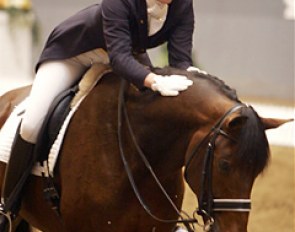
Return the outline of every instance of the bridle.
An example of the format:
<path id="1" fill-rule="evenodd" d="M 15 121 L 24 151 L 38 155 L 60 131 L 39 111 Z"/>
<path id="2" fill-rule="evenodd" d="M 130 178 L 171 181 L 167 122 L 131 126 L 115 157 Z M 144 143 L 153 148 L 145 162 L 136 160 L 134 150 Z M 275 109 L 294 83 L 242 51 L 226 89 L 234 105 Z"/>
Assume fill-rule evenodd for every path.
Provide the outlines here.
<path id="1" fill-rule="evenodd" d="M 132 188 L 137 198 L 147 214 L 157 221 L 165 223 L 183 223 L 189 232 L 194 232 L 194 224 L 200 225 L 196 217 L 196 214 L 203 216 L 207 219 L 205 225 L 201 225 L 204 231 L 209 231 L 214 223 L 214 217 L 213 212 L 218 211 L 248 212 L 251 208 L 251 203 L 250 199 L 214 199 L 212 191 L 212 171 L 215 147 L 215 142 L 218 136 L 222 135 L 230 139 L 234 139 L 221 129 L 227 117 L 241 108 L 246 106 L 242 104 L 237 104 L 224 114 L 211 130 L 193 150 L 185 166 L 185 177 L 187 181 L 187 171 L 191 166 L 192 161 L 200 149 L 205 143 L 209 139 L 207 150 L 204 161 L 202 176 L 201 196 L 199 202 L 199 207 L 193 214 L 193 218 L 189 217 L 187 213 L 181 210 L 179 210 L 162 185 L 152 168 L 144 153 L 138 144 L 129 119 L 125 104 L 124 94 L 127 85 L 125 80 L 122 80 L 118 100 L 118 142 L 120 154 L 124 167 Z M 179 220 L 171 219 L 166 219 L 160 218 L 153 213 L 145 202 L 136 185 L 132 172 L 125 155 L 123 147 L 122 126 L 124 116 L 128 131 L 139 155 L 152 177 L 167 200 L 180 218 Z"/>
<path id="2" fill-rule="evenodd" d="M 215 148 L 215 142 L 218 136 L 221 135 L 232 141 L 237 142 L 236 140 L 223 130 L 221 129 L 227 117 L 234 113 L 242 108 L 246 108 L 249 106 L 242 104 L 236 104 L 225 113 L 218 121 L 201 141 L 202 142 L 198 143 L 192 151 L 186 163 L 185 168 L 184 176 L 187 181 L 189 176 L 187 174 L 190 167 L 193 159 L 198 153 L 201 147 L 208 141 L 205 155 L 203 163 L 202 175 L 201 184 L 200 195 L 198 198 L 199 207 L 196 212 L 200 215 L 207 219 L 207 228 L 208 226 L 207 232 L 214 223 L 214 212 L 222 211 L 239 212 L 249 212 L 251 209 L 251 199 L 215 199 L 213 195 L 212 188 L 212 172 L 214 156 Z"/>

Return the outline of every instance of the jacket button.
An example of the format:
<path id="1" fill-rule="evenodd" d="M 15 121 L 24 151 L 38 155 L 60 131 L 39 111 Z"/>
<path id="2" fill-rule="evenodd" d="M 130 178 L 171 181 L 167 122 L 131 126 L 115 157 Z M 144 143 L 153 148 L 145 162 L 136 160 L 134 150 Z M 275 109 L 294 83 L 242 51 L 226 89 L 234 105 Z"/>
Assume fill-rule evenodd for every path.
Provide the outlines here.
<path id="1" fill-rule="evenodd" d="M 144 20 L 142 18 L 140 21 L 140 24 L 144 24 Z"/>

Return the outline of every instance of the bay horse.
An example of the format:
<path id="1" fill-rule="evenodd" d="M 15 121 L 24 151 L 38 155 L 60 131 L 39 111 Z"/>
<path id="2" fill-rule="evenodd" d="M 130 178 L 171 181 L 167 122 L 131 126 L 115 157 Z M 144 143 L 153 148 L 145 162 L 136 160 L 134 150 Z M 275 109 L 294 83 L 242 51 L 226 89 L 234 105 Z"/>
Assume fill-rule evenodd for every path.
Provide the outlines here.
<path id="1" fill-rule="evenodd" d="M 255 179 L 265 168 L 269 160 L 269 146 L 265 133 L 266 129 L 278 127 L 289 120 L 260 118 L 253 108 L 242 103 L 234 91 L 217 78 L 207 74 L 183 71 L 171 68 L 155 69 L 157 74 L 166 75 L 176 74 L 185 75 L 195 83 L 190 88 L 176 97 L 162 97 L 157 93 L 147 90 L 139 91 L 130 84 L 120 85 L 121 78 L 112 73 L 106 74 L 90 94 L 86 97 L 73 117 L 66 134 L 55 171 L 54 181 L 60 193 L 60 215 L 56 214 L 45 201 L 42 194 L 43 178 L 31 176 L 24 194 L 20 215 L 33 226 L 45 232 L 91 232 L 95 231 L 110 232 L 146 232 L 155 231 L 164 232 L 173 231 L 177 223 L 183 223 L 189 232 L 198 230 L 195 214 L 199 213 L 203 218 L 203 231 L 240 232 L 247 231 L 247 224 L 250 208 L 251 190 Z M 0 128 L 14 106 L 30 91 L 28 87 L 4 94 L 0 99 L 1 110 L 0 119 Z M 199 205 L 194 215 L 189 216 L 181 210 L 184 193 L 184 184 L 186 180 L 198 199 Z M 5 165 L 1 163 L 0 170 L 2 181 Z"/>

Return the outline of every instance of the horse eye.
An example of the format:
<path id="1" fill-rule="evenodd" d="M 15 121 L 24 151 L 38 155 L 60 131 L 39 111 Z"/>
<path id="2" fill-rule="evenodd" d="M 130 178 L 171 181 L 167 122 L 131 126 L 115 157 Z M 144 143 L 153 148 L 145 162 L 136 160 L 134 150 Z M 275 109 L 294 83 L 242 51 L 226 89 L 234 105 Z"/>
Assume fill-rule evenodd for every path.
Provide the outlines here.
<path id="1" fill-rule="evenodd" d="M 230 162 L 226 160 L 220 160 L 219 163 L 219 169 L 224 172 L 229 172 L 230 168 Z"/>

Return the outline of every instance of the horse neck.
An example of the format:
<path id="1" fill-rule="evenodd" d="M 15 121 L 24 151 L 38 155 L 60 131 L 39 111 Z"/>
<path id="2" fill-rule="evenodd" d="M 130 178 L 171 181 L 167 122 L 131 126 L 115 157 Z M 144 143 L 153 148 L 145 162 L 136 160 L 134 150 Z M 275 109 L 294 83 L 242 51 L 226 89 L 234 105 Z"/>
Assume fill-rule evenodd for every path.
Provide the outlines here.
<path id="1" fill-rule="evenodd" d="M 171 124 L 168 128 L 167 124 L 162 124 L 155 120 L 146 120 L 145 122 L 139 122 L 136 120 L 132 119 L 132 127 L 133 125 L 136 141 L 146 157 L 149 161 L 152 166 L 160 176 L 162 171 L 164 171 L 163 176 L 171 171 L 179 169 L 183 166 L 185 150 L 186 146 L 187 138 L 178 127 L 174 127 L 172 134 L 171 131 Z M 144 117 L 139 121 L 143 120 L 144 121 Z M 140 152 L 134 151 L 138 154 Z M 135 144 L 133 141 L 131 143 Z M 141 169 L 141 166 L 138 167 Z"/>
<path id="2" fill-rule="evenodd" d="M 186 150 L 193 135 L 198 131 L 208 132 L 214 124 L 235 102 L 215 91 L 208 92 L 208 88 L 205 83 L 202 89 L 199 83 L 197 91 L 192 88 L 184 92 L 176 98 L 166 98 L 153 94 L 146 94 L 146 96 L 142 97 L 139 94 L 131 99 L 128 109 L 138 142 L 140 146 L 154 167 L 161 169 L 164 165 L 166 170 L 174 171 L 172 170 L 180 169 L 184 166 Z M 142 98 L 137 104 L 136 98 Z"/>
<path id="3" fill-rule="evenodd" d="M 197 109 L 198 116 L 198 120 L 202 127 L 206 129 L 210 128 L 232 107 L 240 102 L 235 93 L 235 90 L 230 88 L 224 84 L 221 80 L 215 79 L 212 77 L 210 78 L 201 78 L 196 81 L 194 92 L 195 99 L 195 106 L 193 107 Z"/>
<path id="4" fill-rule="evenodd" d="M 169 120 L 169 116 L 165 117 L 165 113 L 162 115 L 157 107 L 148 106 L 143 104 L 139 109 L 135 109 L 130 106 L 128 110 L 131 122 L 136 138 L 138 144 L 153 167 L 159 175 L 167 175 L 167 173 L 181 169 L 183 165 L 185 152 L 188 143 L 189 137 L 187 132 L 187 128 L 182 128 L 180 124 L 175 124 Z"/>

